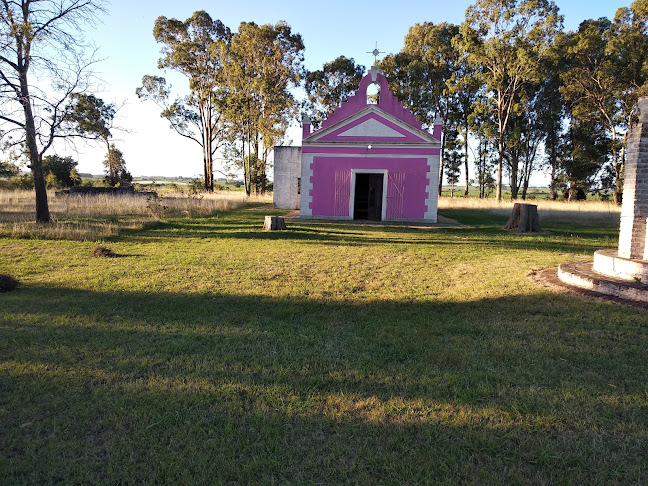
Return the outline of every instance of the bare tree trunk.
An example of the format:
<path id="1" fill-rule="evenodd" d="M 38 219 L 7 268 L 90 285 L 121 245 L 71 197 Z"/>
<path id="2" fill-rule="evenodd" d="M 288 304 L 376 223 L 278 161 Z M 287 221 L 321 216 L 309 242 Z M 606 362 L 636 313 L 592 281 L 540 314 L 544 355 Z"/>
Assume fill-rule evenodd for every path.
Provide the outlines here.
<path id="1" fill-rule="evenodd" d="M 519 151 L 516 149 L 510 159 L 511 167 L 510 182 L 511 200 L 514 200 L 518 198 L 518 192 L 519 188 L 518 181 L 519 155 Z"/>
<path id="2" fill-rule="evenodd" d="M 525 162 L 525 166 L 523 174 L 522 183 L 522 192 L 521 199 L 526 200 L 532 166 L 532 162 L 530 162 L 527 155 Z"/>
<path id="3" fill-rule="evenodd" d="M 621 162 L 618 164 L 615 163 L 616 189 L 614 195 L 614 200 L 617 205 L 622 205 L 623 187 L 623 182 L 621 179 L 621 173 L 623 168 L 625 164 L 626 151 L 627 135 L 627 131 L 623 136 L 621 152 L 620 159 L 621 157 Z"/>
<path id="4" fill-rule="evenodd" d="M 555 152 L 555 147 L 552 146 L 551 155 L 551 160 L 550 191 L 550 196 L 552 200 L 557 200 L 556 185 L 556 166 L 557 162 Z"/>
<path id="5" fill-rule="evenodd" d="M 618 160 L 619 156 L 618 152 L 614 148 L 612 151 L 613 161 L 615 173 L 615 185 L 614 200 L 617 205 L 621 205 L 622 195 L 622 186 L 621 175 L 620 164 Z"/>
<path id="6" fill-rule="evenodd" d="M 212 151 L 211 140 L 207 141 L 207 139 L 204 150 L 204 159 L 205 163 L 204 165 L 205 189 L 209 192 L 213 192 L 214 188 L 213 173 L 213 163 L 211 151 Z"/>
<path id="7" fill-rule="evenodd" d="M 469 149 L 468 144 L 468 125 L 463 128 L 465 129 L 464 158 L 465 180 L 465 186 L 464 197 L 468 197 L 469 193 L 469 175 L 468 152 Z"/>
<path id="8" fill-rule="evenodd" d="M 36 211 L 36 222 L 43 223 L 49 223 L 51 219 L 48 204 L 46 186 L 43 175 L 42 168 L 42 160 L 38 148 L 36 137 L 36 131 L 35 122 L 32 110 L 27 78 L 27 67 L 23 66 L 20 76 L 21 103 L 25 114 L 26 141 L 30 163 L 30 167 L 34 180 Z"/>
<path id="9" fill-rule="evenodd" d="M 503 143 L 501 139 L 502 137 L 500 134 L 500 140 L 498 140 L 498 157 L 497 176 L 497 180 L 496 199 L 499 203 L 502 199 L 502 175 L 503 153 Z"/>
<path id="10" fill-rule="evenodd" d="M 442 195 L 443 179 L 444 165 L 445 137 L 445 123 L 442 128 L 441 135 L 440 163 L 439 170 L 439 178 L 438 193 L 440 197 Z"/>
<path id="11" fill-rule="evenodd" d="M 527 177 L 525 177 L 523 183 L 523 185 L 521 197 L 522 200 L 526 200 L 527 196 L 529 181 Z"/>
<path id="12" fill-rule="evenodd" d="M 51 220 L 48 204 L 46 186 L 43 175 L 42 168 L 42 162 L 37 153 L 35 159 L 31 154 L 31 148 L 30 151 L 30 157 L 31 171 L 33 176 L 35 191 L 36 213 L 36 222 L 43 223 L 49 223 Z"/>

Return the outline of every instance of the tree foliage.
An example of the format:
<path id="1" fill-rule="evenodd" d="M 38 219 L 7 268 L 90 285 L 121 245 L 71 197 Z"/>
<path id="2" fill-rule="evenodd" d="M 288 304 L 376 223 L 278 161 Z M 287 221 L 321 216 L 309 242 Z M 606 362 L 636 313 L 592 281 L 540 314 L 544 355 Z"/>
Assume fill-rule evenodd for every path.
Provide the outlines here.
<path id="1" fill-rule="evenodd" d="M 108 186 L 113 187 L 127 185 L 131 184 L 132 180 L 132 176 L 127 170 L 125 161 L 123 157 L 123 153 L 112 144 L 111 144 L 107 154 L 106 158 L 103 162 L 105 169 L 105 174 L 104 181 Z"/>
<path id="2" fill-rule="evenodd" d="M 452 129 L 449 133 L 446 134 L 447 141 L 446 143 L 447 147 L 446 172 L 446 177 L 447 181 L 451 186 L 451 197 L 454 197 L 455 185 L 459 182 L 462 164 L 463 162 L 463 154 L 461 150 L 462 144 L 458 136 L 458 132 L 456 129 Z"/>
<path id="3" fill-rule="evenodd" d="M 43 158 L 43 171 L 48 187 L 62 188 L 75 186 L 81 184 L 81 179 L 76 170 L 78 162 L 69 156 L 63 157 L 56 155 L 50 155 Z"/>
<path id="4" fill-rule="evenodd" d="M 625 137 L 632 109 L 639 96 L 646 93 L 648 50 L 648 30 L 642 8 L 647 2 L 633 2 L 630 9 L 620 8 L 613 22 L 605 18 L 583 21 L 577 31 L 568 34 L 561 38 L 561 45 L 568 67 L 563 73 L 561 90 L 572 116 L 580 126 L 595 125 L 601 127 L 609 141 L 607 145 L 610 155 L 610 172 L 614 173 L 615 197 L 619 203 L 622 190 L 622 178 Z"/>
<path id="5" fill-rule="evenodd" d="M 464 196 L 467 197 L 469 193 L 470 180 L 469 161 L 470 137 L 478 128 L 476 110 L 484 95 L 484 91 L 476 75 L 474 66 L 469 63 L 466 55 L 462 55 L 455 64 L 455 68 L 451 78 L 447 83 L 451 97 L 451 104 L 450 119 L 453 126 L 462 140 L 464 171 Z M 459 37 L 455 36 L 452 40 L 455 46 L 459 43 Z"/>
<path id="6" fill-rule="evenodd" d="M 576 195 L 588 191 L 591 187 L 597 174 L 607 160 L 610 140 L 606 133 L 605 127 L 592 120 L 582 122 L 572 117 L 568 131 L 562 137 L 562 142 L 560 147 L 559 158 L 563 183 L 563 188 L 569 200 L 576 199 Z"/>
<path id="7" fill-rule="evenodd" d="M 364 74 L 365 66 L 356 64 L 353 58 L 348 58 L 344 56 L 339 56 L 335 60 L 325 63 L 321 70 L 307 72 L 305 80 L 305 89 L 307 97 L 305 108 L 310 114 L 312 126 L 317 129 L 323 120 L 352 95 L 359 84 Z"/>
<path id="8" fill-rule="evenodd" d="M 453 108 L 451 82 L 461 57 L 460 53 L 452 42 L 459 33 L 459 27 L 448 23 L 434 24 L 430 22 L 420 23 L 410 28 L 405 38 L 405 45 L 402 51 L 395 55 L 386 56 L 380 64 L 389 81 L 390 87 L 401 101 L 409 108 L 426 127 L 431 127 L 437 118 L 442 124 L 441 156 L 439 191 L 441 191 L 446 153 L 445 144 L 445 134 L 453 129 L 451 112 Z"/>
<path id="9" fill-rule="evenodd" d="M 14 176 L 18 174 L 18 169 L 15 165 L 10 163 L 11 162 L 4 162 L 0 161 L 0 178 L 4 178 Z"/>
<path id="10" fill-rule="evenodd" d="M 82 93 L 72 93 L 69 98 L 69 102 L 63 117 L 66 122 L 74 126 L 77 132 L 85 138 L 102 140 L 106 145 L 108 151 L 109 149 L 109 139 L 112 135 L 111 131 L 116 111 L 114 104 L 107 104 L 101 99 L 92 94 Z"/>

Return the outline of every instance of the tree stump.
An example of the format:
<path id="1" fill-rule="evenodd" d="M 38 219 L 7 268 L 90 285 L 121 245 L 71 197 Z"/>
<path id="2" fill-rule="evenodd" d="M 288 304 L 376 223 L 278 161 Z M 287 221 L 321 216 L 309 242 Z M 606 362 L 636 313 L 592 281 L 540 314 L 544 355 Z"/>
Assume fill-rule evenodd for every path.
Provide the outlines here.
<path id="1" fill-rule="evenodd" d="M 263 229 L 267 231 L 282 230 L 287 230 L 286 226 L 285 221 L 283 217 L 273 216 L 265 216 L 264 225 Z"/>
<path id="2" fill-rule="evenodd" d="M 537 209 L 537 205 L 522 203 L 515 203 L 512 213 L 505 227 L 506 230 L 514 230 L 519 233 L 536 233 L 542 231 L 539 224 L 539 219 Z"/>

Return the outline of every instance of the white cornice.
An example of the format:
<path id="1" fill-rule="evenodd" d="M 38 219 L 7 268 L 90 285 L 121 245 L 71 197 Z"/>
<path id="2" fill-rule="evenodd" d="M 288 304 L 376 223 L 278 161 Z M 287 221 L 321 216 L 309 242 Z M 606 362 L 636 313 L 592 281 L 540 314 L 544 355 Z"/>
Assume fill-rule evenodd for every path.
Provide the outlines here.
<path id="1" fill-rule="evenodd" d="M 440 149 L 441 145 L 440 141 L 435 140 L 432 142 L 413 142 L 407 143 L 371 141 L 357 141 L 349 142 L 327 141 L 321 141 L 307 144 L 305 140 L 303 146 L 308 146 L 309 149 L 316 148 L 330 148 L 344 146 L 342 147 L 355 148 L 367 148 L 369 143 L 373 147 L 401 149 L 403 148 L 418 149 L 425 148 L 436 149 Z"/>
<path id="2" fill-rule="evenodd" d="M 368 105 L 367 107 L 346 118 L 345 118 L 331 126 L 314 133 L 313 136 L 304 139 L 302 145 L 310 145 L 314 143 L 326 143 L 343 144 L 347 142 L 328 142 L 320 141 L 321 138 L 371 113 L 375 114 L 398 126 L 409 133 L 425 140 L 428 142 L 413 142 L 405 145 L 412 145 L 419 144 L 440 143 L 430 133 L 420 129 L 418 129 L 380 108 L 376 105 Z M 370 141 L 376 144 L 381 143 L 379 139 Z"/>

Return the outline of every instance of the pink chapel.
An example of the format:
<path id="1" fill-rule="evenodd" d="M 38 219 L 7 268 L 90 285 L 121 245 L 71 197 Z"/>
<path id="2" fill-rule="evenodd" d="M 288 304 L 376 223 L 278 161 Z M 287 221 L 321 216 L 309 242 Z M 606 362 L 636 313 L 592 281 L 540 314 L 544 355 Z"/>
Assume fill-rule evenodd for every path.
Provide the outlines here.
<path id="1" fill-rule="evenodd" d="M 344 102 L 323 122 L 320 129 L 312 131 L 309 118 L 304 117 L 302 147 L 275 147 L 274 204 L 277 208 L 300 210 L 300 217 L 310 219 L 437 222 L 437 213 L 441 125 L 434 123 L 432 133 L 423 130 L 422 125 L 410 111 L 404 107 L 390 91 L 387 79 L 375 65 L 362 80 L 354 95 Z"/>

